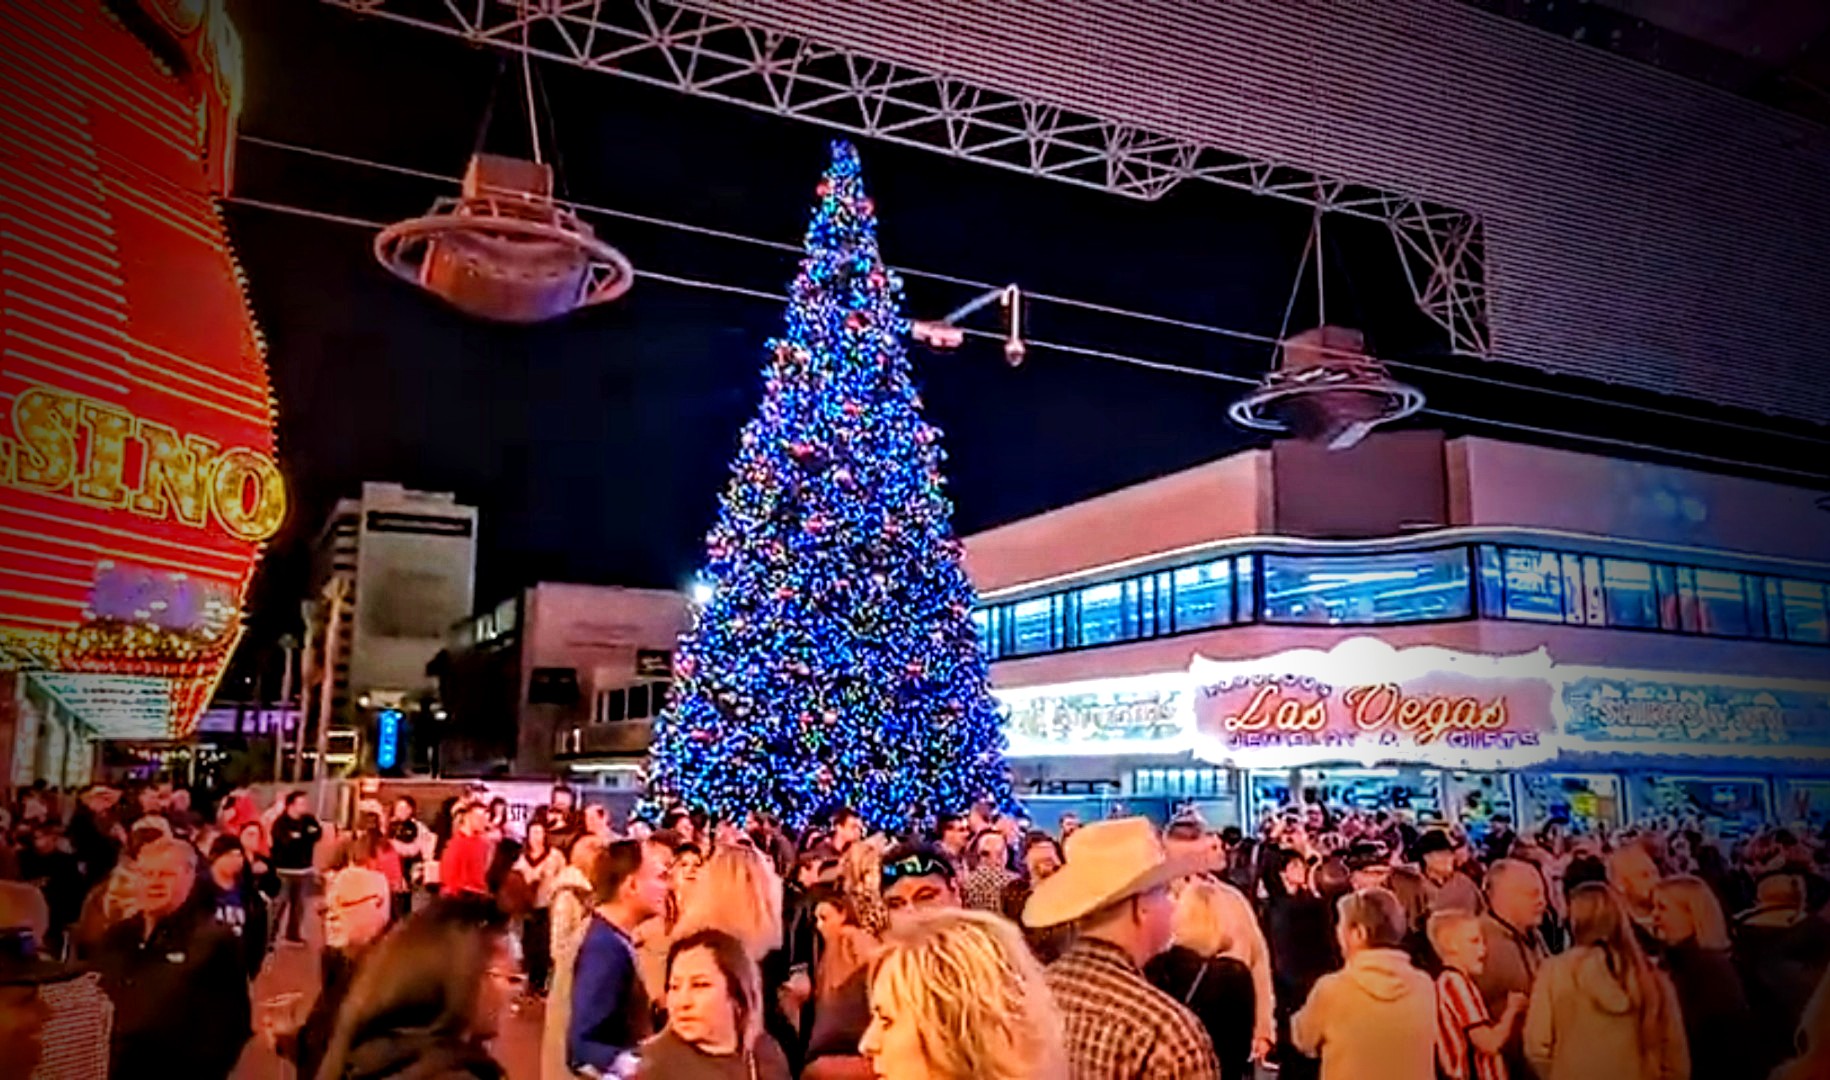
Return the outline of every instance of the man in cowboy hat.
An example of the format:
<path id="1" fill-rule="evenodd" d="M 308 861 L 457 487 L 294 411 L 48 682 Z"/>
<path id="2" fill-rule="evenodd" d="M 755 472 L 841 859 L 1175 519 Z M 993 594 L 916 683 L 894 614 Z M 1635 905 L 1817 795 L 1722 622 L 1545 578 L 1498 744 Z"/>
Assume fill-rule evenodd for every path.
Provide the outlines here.
<path id="1" fill-rule="evenodd" d="M 1076 923 L 1079 938 L 1047 971 L 1048 981 L 1061 1011 L 1072 1080 L 1218 1080 L 1219 1070 L 1211 1040 L 1200 1021 L 1184 1005 L 1151 985 L 1142 972 L 1146 963 L 1169 946 L 1172 905 L 1168 887 L 1177 879 L 1215 869 L 1211 859 L 1170 859 L 1154 827 L 1142 816 L 1103 821 L 1080 828 L 1067 841 L 1063 868 L 1036 886 L 1024 910 L 1024 923 L 1035 930 Z"/>
<path id="2" fill-rule="evenodd" d="M 32 1077 L 44 1057 L 47 1041 L 59 1047 L 59 1075 L 102 1077 L 107 1069 L 107 1014 L 100 988 L 80 969 L 44 958 L 37 947 L 50 921 L 45 899 L 32 886 L 14 882 L 0 882 L 0 1077 Z M 85 977 L 89 985 L 70 990 L 71 981 Z"/>
<path id="3" fill-rule="evenodd" d="M 1424 878 L 1424 892 L 1431 913 L 1458 911 L 1476 915 L 1482 914 L 1484 909 L 1480 889 L 1471 878 L 1459 870 L 1457 845 L 1446 829 L 1433 827 L 1418 840 L 1414 853 Z"/>

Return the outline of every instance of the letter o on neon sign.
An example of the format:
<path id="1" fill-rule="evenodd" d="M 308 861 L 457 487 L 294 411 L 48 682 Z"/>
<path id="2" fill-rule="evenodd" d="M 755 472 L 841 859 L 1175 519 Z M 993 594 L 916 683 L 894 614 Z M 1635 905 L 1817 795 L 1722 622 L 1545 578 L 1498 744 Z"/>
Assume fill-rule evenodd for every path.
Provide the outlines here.
<path id="1" fill-rule="evenodd" d="M 247 448 L 236 448 L 223 452 L 215 463 L 211 479 L 212 507 L 216 518 L 225 530 L 240 540 L 258 542 L 273 536 L 283 523 L 287 507 L 287 498 L 283 479 L 276 465 L 267 457 Z"/>

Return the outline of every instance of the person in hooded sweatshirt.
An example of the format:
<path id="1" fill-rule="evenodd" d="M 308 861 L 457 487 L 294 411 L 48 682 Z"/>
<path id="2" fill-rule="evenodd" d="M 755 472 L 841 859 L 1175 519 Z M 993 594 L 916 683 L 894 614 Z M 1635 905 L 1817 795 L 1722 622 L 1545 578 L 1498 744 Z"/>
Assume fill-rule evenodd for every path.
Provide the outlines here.
<path id="1" fill-rule="evenodd" d="M 1437 1007 L 1433 980 L 1415 968 L 1403 948 L 1407 929 L 1405 915 L 1397 898 L 1382 888 L 1368 888 L 1340 899 L 1337 934 L 1346 962 L 1344 969 L 1319 978 L 1304 1005 L 1291 1019 L 1291 1041 L 1298 1051 L 1321 1060 L 1321 1080 L 1434 1080 Z"/>
<path id="2" fill-rule="evenodd" d="M 1689 1080 L 1691 1063 L 1677 995 L 1668 978 L 1656 970 L 1639 945 L 1636 926 L 1622 898 L 1609 886 L 1595 881 L 1573 889 L 1569 897 L 1572 949 L 1545 962 L 1538 974 L 1525 1022 L 1524 1051 L 1539 1080 Z"/>

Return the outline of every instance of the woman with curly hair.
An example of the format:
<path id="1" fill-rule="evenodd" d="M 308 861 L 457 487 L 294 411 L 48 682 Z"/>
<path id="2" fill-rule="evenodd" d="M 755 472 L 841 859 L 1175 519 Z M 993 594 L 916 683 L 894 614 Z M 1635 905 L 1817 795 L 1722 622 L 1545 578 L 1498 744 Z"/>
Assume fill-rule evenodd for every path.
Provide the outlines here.
<path id="1" fill-rule="evenodd" d="M 871 1021 L 860 1046 L 880 1080 L 1052 1080 L 1067 1075 L 1061 1019 L 1043 974 L 1015 927 L 997 915 L 967 910 L 938 910 L 914 915 L 894 932 L 871 968 Z"/>

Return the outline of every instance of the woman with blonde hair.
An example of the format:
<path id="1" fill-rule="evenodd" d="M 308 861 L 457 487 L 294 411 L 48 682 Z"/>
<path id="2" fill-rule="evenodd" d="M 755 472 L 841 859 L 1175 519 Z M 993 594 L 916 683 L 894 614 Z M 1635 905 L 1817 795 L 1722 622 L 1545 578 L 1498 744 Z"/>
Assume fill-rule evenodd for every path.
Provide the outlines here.
<path id="1" fill-rule="evenodd" d="M 1223 1080 L 1243 1080 L 1251 1075 L 1252 1046 L 1257 1005 L 1255 987 L 1250 967 L 1228 954 L 1236 934 L 1229 921 L 1229 910 L 1220 884 L 1205 878 L 1191 878 L 1179 889 L 1171 921 L 1171 948 L 1150 961 L 1144 970 L 1151 983 L 1188 1007 L 1199 1018 L 1209 1034 L 1221 1066 Z"/>
<path id="2" fill-rule="evenodd" d="M 783 938 L 782 919 L 782 885 L 768 859 L 752 847 L 728 845 L 718 847 L 700 871 L 696 883 L 681 901 L 679 915 L 672 932 L 675 940 L 706 929 L 723 930 L 739 940 L 753 960 L 758 960 L 781 948 Z"/>
<path id="3" fill-rule="evenodd" d="M 840 858 L 839 883 L 851 901 L 859 925 L 872 935 L 880 938 L 887 929 L 888 917 L 881 893 L 881 865 L 886 842 L 880 834 L 851 845 Z"/>
<path id="4" fill-rule="evenodd" d="M 1654 968 L 1638 944 L 1634 923 L 1621 897 L 1608 885 L 1593 881 L 1573 888 L 1569 897 L 1572 948 L 1545 962 L 1536 976 L 1523 1034 L 1524 1050 L 1540 1080 L 1685 1080 L 1691 1075 L 1688 1047 L 1675 991 L 1668 978 Z"/>
<path id="5" fill-rule="evenodd" d="M 1061 1019 L 1042 972 L 1014 926 L 997 915 L 969 910 L 940 910 L 916 914 L 896 930 L 873 963 L 870 976 L 871 1022 L 859 1046 L 879 1080 L 1056 1080 L 1067 1075 Z"/>
<path id="6" fill-rule="evenodd" d="M 1727 922 L 1718 898 L 1708 884 L 1698 877 L 1685 875 L 1663 879 L 1653 889 L 1652 927 L 1665 947 L 1661 960 L 1678 996 L 1695 1080 L 1712 1080 L 1745 1076 L 1750 1058 L 1747 1043 L 1755 1022 L 1731 951 Z"/>

